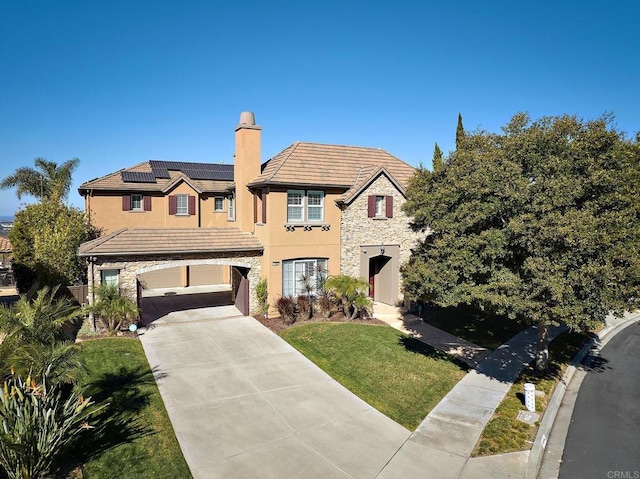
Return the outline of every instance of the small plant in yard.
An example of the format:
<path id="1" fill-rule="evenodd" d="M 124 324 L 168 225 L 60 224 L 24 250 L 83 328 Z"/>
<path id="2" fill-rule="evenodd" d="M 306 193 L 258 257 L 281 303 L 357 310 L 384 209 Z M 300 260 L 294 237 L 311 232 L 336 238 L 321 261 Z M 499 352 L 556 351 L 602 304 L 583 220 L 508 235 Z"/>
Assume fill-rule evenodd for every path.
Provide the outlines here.
<path id="1" fill-rule="evenodd" d="M 93 404 L 90 398 L 85 398 L 76 391 L 64 396 L 59 386 L 48 386 L 45 375 L 39 385 L 30 375 L 24 378 L 12 374 L 5 382 L 0 397 L 0 464 L 10 479 L 36 479 L 50 477 L 55 471 L 57 463 L 73 444 L 79 434 L 91 428 L 87 421 L 91 412 L 89 408 Z"/>
<path id="2" fill-rule="evenodd" d="M 95 303 L 87 308 L 87 312 L 91 313 L 102 322 L 110 335 L 114 335 L 123 327 L 136 321 L 139 317 L 139 311 L 134 301 L 123 295 L 115 285 L 101 284 L 97 291 L 98 298 Z"/>
<path id="3" fill-rule="evenodd" d="M 256 297 L 258 301 L 259 305 L 259 311 L 266 317 L 268 314 L 269 307 L 268 298 L 268 283 L 266 278 L 262 278 L 257 284 L 255 289 Z"/>
<path id="4" fill-rule="evenodd" d="M 303 295 L 299 295 L 296 300 L 296 304 L 298 313 L 298 317 L 303 320 L 307 320 L 311 318 L 313 313 L 312 300 L 311 296 Z"/>
<path id="5" fill-rule="evenodd" d="M 359 316 L 365 318 L 371 316 L 372 301 L 366 294 L 369 284 L 363 279 L 345 275 L 339 275 L 328 278 L 325 285 L 327 291 L 336 297 L 344 314 L 350 319 L 354 319 Z"/>
<path id="6" fill-rule="evenodd" d="M 276 307 L 281 317 L 285 323 L 290 324 L 294 323 L 296 318 L 295 311 L 295 303 L 294 299 L 290 296 L 281 296 L 276 302 Z"/>

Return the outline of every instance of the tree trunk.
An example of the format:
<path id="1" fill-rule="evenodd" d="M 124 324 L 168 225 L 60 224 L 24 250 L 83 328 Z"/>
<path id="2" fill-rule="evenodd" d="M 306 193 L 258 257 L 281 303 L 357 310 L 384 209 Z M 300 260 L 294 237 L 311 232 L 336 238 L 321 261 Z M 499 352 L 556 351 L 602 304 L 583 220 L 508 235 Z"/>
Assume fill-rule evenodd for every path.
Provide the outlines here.
<path id="1" fill-rule="evenodd" d="M 548 347 L 549 343 L 548 330 L 548 325 L 541 321 L 538 324 L 538 336 L 537 341 L 536 364 L 536 369 L 541 372 L 547 371 L 548 365 L 549 354 Z"/>

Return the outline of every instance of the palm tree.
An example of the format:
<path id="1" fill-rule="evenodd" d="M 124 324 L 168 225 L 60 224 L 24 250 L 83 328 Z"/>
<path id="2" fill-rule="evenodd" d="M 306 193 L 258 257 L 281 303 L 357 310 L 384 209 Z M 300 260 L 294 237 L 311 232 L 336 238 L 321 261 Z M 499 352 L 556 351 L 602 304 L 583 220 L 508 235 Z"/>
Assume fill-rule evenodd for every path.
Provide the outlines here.
<path id="1" fill-rule="evenodd" d="M 79 164 L 79 158 L 73 158 L 68 160 L 59 166 L 57 163 L 48 161 L 39 157 L 34 160 L 36 169 L 28 167 L 21 167 L 16 170 L 14 174 L 8 176 L 0 182 L 0 188 L 5 189 L 16 188 L 16 193 L 19 200 L 25 194 L 32 196 L 43 202 L 48 201 L 59 203 L 66 199 L 70 189 L 72 173 Z"/>
<path id="2" fill-rule="evenodd" d="M 337 275 L 327 279 L 325 285 L 326 290 L 336 298 L 345 315 L 354 320 L 357 316 L 366 317 L 370 316 L 372 301 L 366 294 L 369 284 L 363 279 L 345 275 Z"/>
<path id="3" fill-rule="evenodd" d="M 67 337 L 63 328 L 71 325 L 83 315 L 83 310 L 68 298 L 56 298 L 59 287 L 57 286 L 52 289 L 45 287 L 38 291 L 34 299 L 29 301 L 24 294 L 14 305 L 0 307 L 0 331 L 4 336 L 0 349 L 0 380 L 5 379 L 11 370 L 25 376 L 32 374 L 39 376 L 46 374 L 53 383 L 76 383 L 84 368 L 79 356 L 79 349 Z"/>
<path id="4" fill-rule="evenodd" d="M 114 335 L 127 323 L 131 324 L 139 318 L 139 311 L 135 302 L 121 293 L 117 286 L 104 283 L 97 288 L 97 301 L 92 305 L 87 308 L 87 312 L 91 313 L 104 324 L 109 334 Z"/>

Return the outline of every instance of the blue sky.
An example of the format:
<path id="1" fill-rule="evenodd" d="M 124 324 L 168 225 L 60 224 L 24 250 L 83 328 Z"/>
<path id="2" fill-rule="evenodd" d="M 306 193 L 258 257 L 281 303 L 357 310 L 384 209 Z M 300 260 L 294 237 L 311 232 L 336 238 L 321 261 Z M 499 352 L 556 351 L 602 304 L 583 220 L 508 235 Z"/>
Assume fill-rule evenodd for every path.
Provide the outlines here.
<path id="1" fill-rule="evenodd" d="M 82 160 L 75 174 L 70 203 L 82 206 L 76 187 L 85 181 L 149 159 L 232 163 L 234 132 L 241 111 L 253 111 L 262 128 L 262 156 L 263 162 L 296 140 L 379 147 L 414 165 L 429 165 L 436 140 L 445 152 L 453 148 L 457 115 L 461 111 L 466 129 L 498 130 L 516 111 L 528 111 L 532 117 L 568 113 L 590 119 L 613 111 L 619 128 L 630 133 L 640 130 L 640 28 L 640 3 L 635 1 L 605 1 L 476 2 L 277 1 L 113 0 L 108 2 L 64 0 L 57 1 L 3 0 L 0 4 L 0 179 L 22 166 L 31 166 L 37 156 L 60 163 L 74 156 Z M 0 215 L 12 215 L 20 204 L 13 191 L 0 191 Z"/>

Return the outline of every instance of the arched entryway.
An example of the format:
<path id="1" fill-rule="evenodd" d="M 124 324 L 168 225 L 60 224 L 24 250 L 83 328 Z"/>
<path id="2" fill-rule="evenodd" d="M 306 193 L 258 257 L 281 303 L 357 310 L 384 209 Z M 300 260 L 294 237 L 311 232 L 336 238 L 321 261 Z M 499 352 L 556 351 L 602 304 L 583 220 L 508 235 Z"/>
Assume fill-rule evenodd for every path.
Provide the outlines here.
<path id="1" fill-rule="evenodd" d="M 369 296 L 375 301 L 391 305 L 395 305 L 398 300 L 399 245 L 382 245 L 361 246 L 360 263 L 360 276 L 368 281 L 369 285 Z"/>

